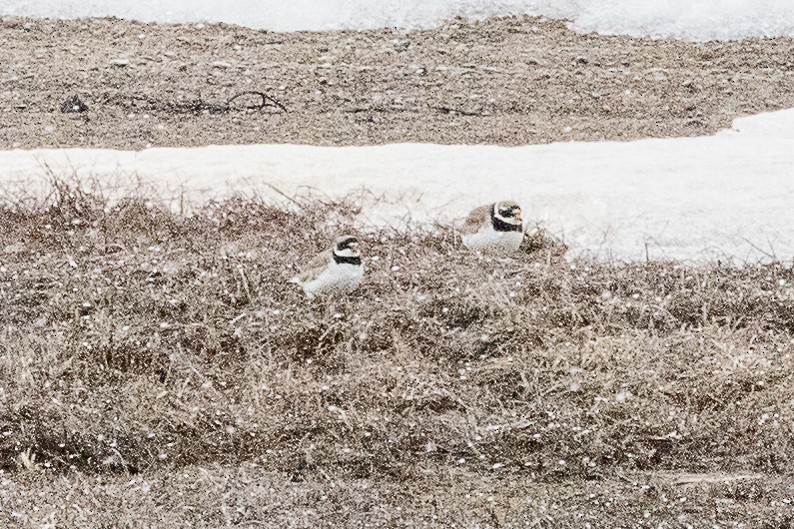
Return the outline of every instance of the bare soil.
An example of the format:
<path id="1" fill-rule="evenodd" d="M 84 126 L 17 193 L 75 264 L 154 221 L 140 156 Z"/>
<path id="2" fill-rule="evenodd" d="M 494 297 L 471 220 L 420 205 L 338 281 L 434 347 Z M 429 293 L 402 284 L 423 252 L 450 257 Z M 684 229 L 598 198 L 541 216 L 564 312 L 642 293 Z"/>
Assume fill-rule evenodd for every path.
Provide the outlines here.
<path id="1" fill-rule="evenodd" d="M 649 137 L 688 136 L 714 133 L 739 116 L 794 106 L 794 41 L 782 38 L 706 44 L 574 34 L 561 22 L 527 18 L 496 19 L 481 23 L 457 21 L 435 30 L 402 32 L 392 30 L 275 34 L 225 25 L 154 25 L 111 19 L 70 21 L 3 18 L 0 27 L 0 148 L 71 147 L 75 146 L 138 149 L 148 146 L 185 146 L 238 143 L 302 143 L 328 145 L 352 145 L 407 142 L 524 144 L 571 140 L 626 140 Z M 257 95 L 227 101 L 244 91 L 262 91 L 284 104 L 287 113 L 275 106 L 249 111 L 244 107 L 258 103 Z M 62 114 L 63 103 L 76 95 L 88 110 Z M 110 64 L 119 58 L 129 61 L 124 67 Z"/>

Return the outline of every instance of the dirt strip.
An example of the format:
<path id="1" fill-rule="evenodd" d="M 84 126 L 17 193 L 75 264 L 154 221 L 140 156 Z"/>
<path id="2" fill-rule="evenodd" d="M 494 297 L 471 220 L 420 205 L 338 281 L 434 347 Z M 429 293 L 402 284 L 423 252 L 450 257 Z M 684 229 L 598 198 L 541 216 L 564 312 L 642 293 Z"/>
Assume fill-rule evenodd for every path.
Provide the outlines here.
<path id="1" fill-rule="evenodd" d="M 458 20 L 436 30 L 405 32 L 390 30 L 280 34 L 224 25 L 154 25 L 111 19 L 69 21 L 4 18 L 0 20 L 0 139 L 1 149 L 75 146 L 137 149 L 149 146 L 185 146 L 238 143 L 296 143 L 350 145 L 407 142 L 524 144 L 572 140 L 628 140 L 638 138 L 710 134 L 729 125 L 733 117 L 794 106 L 794 40 L 780 39 L 705 44 L 574 34 L 563 22 L 526 18 L 498 19 L 476 24 Z M 230 101 L 235 95 L 249 91 L 266 93 L 265 107 L 260 95 L 251 93 Z"/>

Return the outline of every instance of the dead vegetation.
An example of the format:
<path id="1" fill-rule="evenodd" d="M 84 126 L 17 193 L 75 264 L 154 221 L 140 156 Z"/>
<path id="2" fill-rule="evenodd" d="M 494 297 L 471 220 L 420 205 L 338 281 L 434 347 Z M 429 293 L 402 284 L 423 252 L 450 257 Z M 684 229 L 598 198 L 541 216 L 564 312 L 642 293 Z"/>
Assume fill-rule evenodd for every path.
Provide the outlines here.
<path id="1" fill-rule="evenodd" d="M 382 231 L 361 234 L 367 270 L 365 285 L 351 296 L 308 303 L 287 280 L 299 264 L 352 224 L 341 205 L 313 201 L 299 216 L 251 199 L 210 204 L 186 219 L 135 197 L 113 203 L 63 183 L 45 203 L 19 201 L 0 210 L 0 302 L 0 520 L 21 527 L 177 527 L 301 527 L 426 526 L 489 527 L 681 526 L 743 522 L 755 527 L 784 527 L 791 522 L 789 478 L 794 420 L 794 296 L 792 268 L 782 265 L 688 267 L 677 263 L 617 264 L 565 260 L 554 242 L 537 234 L 515 258 L 483 259 L 461 250 L 451 229 L 424 234 Z"/>

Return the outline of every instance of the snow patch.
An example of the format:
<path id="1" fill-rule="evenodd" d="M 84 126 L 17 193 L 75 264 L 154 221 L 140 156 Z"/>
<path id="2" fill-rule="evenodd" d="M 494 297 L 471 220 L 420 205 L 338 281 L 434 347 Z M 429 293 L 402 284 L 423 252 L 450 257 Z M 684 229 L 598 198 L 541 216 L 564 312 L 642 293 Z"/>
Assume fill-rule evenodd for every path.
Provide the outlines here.
<path id="1" fill-rule="evenodd" d="M 735 120 L 733 129 L 710 137 L 651 139 L 629 142 L 578 142 L 522 146 L 403 144 L 361 147 L 322 147 L 299 145 L 245 145 L 190 148 L 155 148 L 137 152 L 85 149 L 0 151 L 0 185 L 7 194 L 23 188 L 28 193 L 43 193 L 46 188 L 45 165 L 56 174 L 93 178 L 123 194 L 133 174 L 151 188 L 150 194 L 168 199 L 176 210 L 233 194 L 257 195 L 283 201 L 276 189 L 289 195 L 313 190 L 321 195 L 342 196 L 359 191 L 365 207 L 359 221 L 365 226 L 399 226 L 409 222 L 458 222 L 475 206 L 511 197 L 523 206 L 525 219 L 539 221 L 569 244 L 572 254 L 587 253 L 600 258 L 625 260 L 676 259 L 700 261 L 730 258 L 737 261 L 790 260 L 794 254 L 794 178 L 794 109 Z"/>
<path id="2" fill-rule="evenodd" d="M 390 27 L 413 29 L 436 27 L 458 15 L 479 21 L 494 16 L 528 15 L 571 20 L 573 29 L 583 33 L 596 32 L 607 34 L 677 38 L 698 41 L 755 37 L 794 36 L 794 3 L 787 0 L 446 0 L 296 0 L 287 3 L 276 0 L 173 0 L 166 2 L 151 0 L 6 0 L 0 4 L 0 15 L 65 18 L 114 16 L 150 22 L 177 23 L 222 22 L 276 31 L 362 29 Z"/>

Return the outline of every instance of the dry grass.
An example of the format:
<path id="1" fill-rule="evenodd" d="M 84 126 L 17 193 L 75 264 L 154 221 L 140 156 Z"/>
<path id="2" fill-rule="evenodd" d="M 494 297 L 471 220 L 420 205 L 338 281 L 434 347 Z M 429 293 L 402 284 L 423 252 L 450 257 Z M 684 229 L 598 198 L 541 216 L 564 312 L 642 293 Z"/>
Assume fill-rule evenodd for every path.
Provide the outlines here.
<path id="1" fill-rule="evenodd" d="M 19 527 L 305 527 L 587 527 L 722 526 L 787 527 L 792 521 L 789 503 L 794 417 L 794 272 L 781 264 L 735 268 L 657 263 L 630 265 L 563 260 L 562 249 L 539 234 L 514 259 L 481 259 L 460 249 L 451 229 L 418 234 L 384 231 L 362 235 L 368 271 L 365 285 L 354 295 L 309 303 L 286 281 L 294 267 L 352 223 L 340 205 L 312 201 L 299 217 L 251 199 L 211 204 L 185 219 L 133 198 L 113 204 L 63 184 L 47 203 L 6 205 L 0 212 L 3 265 L 0 269 L 0 521 Z M 717 472 L 716 482 L 676 485 L 676 475 Z M 733 473 L 760 473 L 751 479 L 726 481 Z"/>

